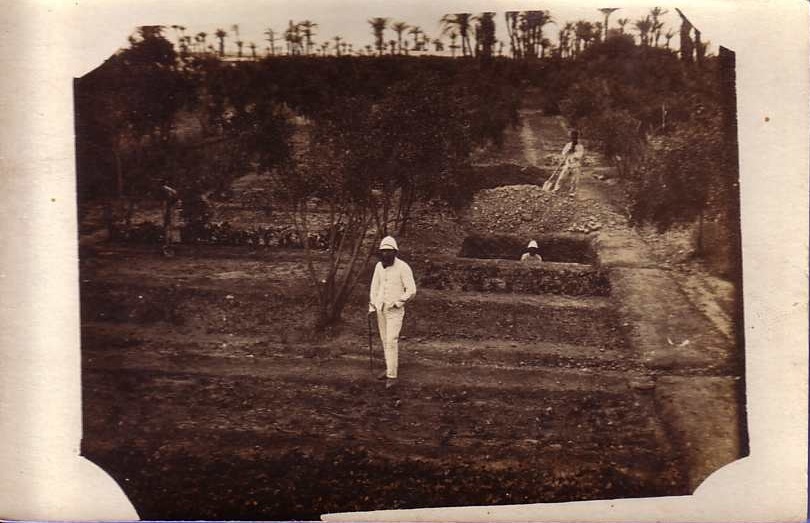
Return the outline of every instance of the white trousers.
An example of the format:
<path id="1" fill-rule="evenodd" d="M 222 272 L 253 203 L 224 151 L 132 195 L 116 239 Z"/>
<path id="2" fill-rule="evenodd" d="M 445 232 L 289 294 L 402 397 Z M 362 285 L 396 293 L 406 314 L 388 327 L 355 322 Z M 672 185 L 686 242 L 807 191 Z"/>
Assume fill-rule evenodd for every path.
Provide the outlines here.
<path id="1" fill-rule="evenodd" d="M 377 315 L 378 327 L 383 347 L 386 366 L 386 376 L 389 378 L 397 378 L 398 360 L 398 340 L 404 317 L 404 307 L 396 308 L 389 308 L 383 307 L 383 310 L 378 310 Z"/>

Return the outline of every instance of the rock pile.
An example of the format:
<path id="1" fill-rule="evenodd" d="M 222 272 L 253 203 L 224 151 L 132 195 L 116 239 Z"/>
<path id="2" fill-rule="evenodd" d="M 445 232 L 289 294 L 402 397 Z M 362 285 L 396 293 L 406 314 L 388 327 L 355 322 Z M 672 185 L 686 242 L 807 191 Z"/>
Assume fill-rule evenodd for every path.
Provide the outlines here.
<path id="1" fill-rule="evenodd" d="M 570 232 L 591 233 L 616 224 L 621 218 L 597 202 L 583 202 L 567 196 L 546 192 L 538 185 L 510 185 L 479 191 L 476 195 L 469 209 L 466 217 L 472 228 L 483 233 L 507 233 L 533 235 L 541 233 Z"/>

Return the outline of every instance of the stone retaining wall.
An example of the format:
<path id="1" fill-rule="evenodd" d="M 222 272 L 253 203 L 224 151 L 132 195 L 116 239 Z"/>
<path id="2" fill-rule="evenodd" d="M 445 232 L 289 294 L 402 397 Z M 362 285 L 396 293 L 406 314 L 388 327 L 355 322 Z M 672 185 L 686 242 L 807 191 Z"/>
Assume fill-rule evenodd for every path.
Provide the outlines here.
<path id="1" fill-rule="evenodd" d="M 573 263 L 542 262 L 536 265 L 529 265 L 519 261 L 452 258 L 434 259 L 413 264 L 419 286 L 441 290 L 491 292 L 500 293 L 551 294 L 578 296 L 606 296 L 610 294 L 610 286 L 606 275 L 595 266 Z"/>

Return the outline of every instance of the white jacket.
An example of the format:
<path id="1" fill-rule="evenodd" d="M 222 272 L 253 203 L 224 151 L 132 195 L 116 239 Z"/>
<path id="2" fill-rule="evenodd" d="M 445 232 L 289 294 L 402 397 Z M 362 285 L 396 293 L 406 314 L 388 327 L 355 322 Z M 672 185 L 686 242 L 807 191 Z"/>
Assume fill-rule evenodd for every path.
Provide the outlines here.
<path id="1" fill-rule="evenodd" d="M 411 268 L 407 263 L 395 257 L 394 263 L 390 266 L 383 269 L 382 263 L 378 262 L 375 267 L 371 284 L 369 297 L 370 309 L 381 311 L 392 307 L 400 308 L 416 294 L 416 286 Z"/>

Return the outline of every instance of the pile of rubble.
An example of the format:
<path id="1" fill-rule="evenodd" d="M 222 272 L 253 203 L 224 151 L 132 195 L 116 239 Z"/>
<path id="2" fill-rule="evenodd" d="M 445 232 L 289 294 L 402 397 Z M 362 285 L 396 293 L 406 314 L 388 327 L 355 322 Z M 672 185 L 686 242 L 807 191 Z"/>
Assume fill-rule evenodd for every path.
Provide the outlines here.
<path id="1" fill-rule="evenodd" d="M 591 202 L 585 205 L 572 197 L 547 192 L 537 185 L 510 185 L 479 191 L 470 206 L 466 218 L 472 228 L 483 233 L 511 233 L 531 235 L 541 233 L 569 232 L 590 233 L 617 224 L 620 218 L 597 202 Z"/>

